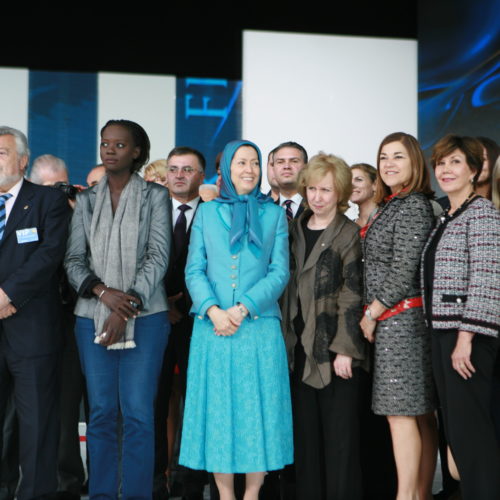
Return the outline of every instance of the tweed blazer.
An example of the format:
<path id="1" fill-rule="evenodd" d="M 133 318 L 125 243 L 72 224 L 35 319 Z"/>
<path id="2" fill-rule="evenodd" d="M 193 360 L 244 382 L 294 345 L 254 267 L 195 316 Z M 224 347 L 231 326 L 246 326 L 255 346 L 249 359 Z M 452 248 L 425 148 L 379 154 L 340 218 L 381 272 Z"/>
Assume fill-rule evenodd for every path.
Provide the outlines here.
<path id="1" fill-rule="evenodd" d="M 139 220 L 136 277 L 130 293 L 138 295 L 142 303 L 141 315 L 145 315 L 168 310 L 168 304 L 163 280 L 168 266 L 171 242 L 171 202 L 168 190 L 159 184 L 147 182 L 143 181 L 142 198 Z M 95 204 L 97 187 L 95 186 L 78 194 L 75 208 L 72 219 L 65 260 L 65 267 L 69 281 L 79 295 L 75 310 L 76 315 L 93 319 L 97 298 L 88 292 L 89 283 L 100 279 L 95 274 L 89 248 L 91 222 Z"/>
<path id="2" fill-rule="evenodd" d="M 299 299 L 304 326 L 301 339 L 306 356 L 306 361 L 302 381 L 315 388 L 326 387 L 331 381 L 332 375 L 331 354 L 342 354 L 353 358 L 353 367 L 361 366 L 368 370 L 367 344 L 360 330 L 359 324 L 362 314 L 362 266 L 359 227 L 342 214 L 338 214 L 319 237 L 306 261 L 304 259 L 306 249 L 302 222 L 311 216 L 311 210 L 307 209 L 291 224 L 291 277 L 285 293 L 282 299 L 283 327 L 290 366 L 293 371 L 294 363 L 294 351 L 298 338 L 294 328 L 294 318 L 298 315 Z"/>
<path id="3" fill-rule="evenodd" d="M 500 214 L 489 200 L 478 196 L 470 202 L 466 209 L 448 222 L 438 243 L 435 253 L 434 276 L 432 284 L 432 309 L 430 314 L 433 329 L 454 329 L 497 337 L 500 330 Z M 425 248 L 423 258 L 436 231 L 437 227 L 430 236 Z M 422 293 L 425 294 L 423 266 L 421 275 Z"/>
<path id="4" fill-rule="evenodd" d="M 385 307 L 390 308 L 407 298 L 420 297 L 421 293 L 419 274 L 421 254 L 434 223 L 433 210 L 428 198 L 423 193 L 412 193 L 404 197 L 394 197 L 382 207 L 370 226 L 363 241 L 364 261 L 364 270 L 365 304 L 370 304 L 374 299 L 378 299 Z"/>

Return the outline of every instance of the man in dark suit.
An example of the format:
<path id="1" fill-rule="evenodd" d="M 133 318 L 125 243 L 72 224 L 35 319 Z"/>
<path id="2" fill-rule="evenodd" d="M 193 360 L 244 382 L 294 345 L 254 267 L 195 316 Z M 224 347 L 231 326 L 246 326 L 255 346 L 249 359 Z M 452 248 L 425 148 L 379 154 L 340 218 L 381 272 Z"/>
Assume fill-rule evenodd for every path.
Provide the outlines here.
<path id="1" fill-rule="evenodd" d="M 285 209 L 287 218 L 289 222 L 300 215 L 304 209 L 302 202 L 303 198 L 298 192 L 298 177 L 301 170 L 306 166 L 308 159 L 308 154 L 303 146 L 293 141 L 288 141 L 280 144 L 273 149 L 268 158 L 268 179 L 270 169 L 274 178 L 274 182 L 279 192 L 279 198 L 274 202 Z M 294 483 L 294 466 L 290 465 L 279 471 L 273 471 L 266 475 L 264 482 L 259 494 L 260 500 L 277 500 L 281 498 L 289 499 L 295 498 Z"/>
<path id="2" fill-rule="evenodd" d="M 187 368 L 193 320 L 189 315 L 191 303 L 184 276 L 192 221 L 200 202 L 199 187 L 204 179 L 205 159 L 199 151 L 188 147 L 176 147 L 167 156 L 167 183 L 172 199 L 172 210 L 173 246 L 169 269 L 166 276 L 166 287 L 169 298 L 171 330 L 158 390 L 156 409 L 156 432 L 155 487 L 154 496 L 158 499 L 162 497 L 161 486 L 165 481 L 165 472 L 172 457 L 167 455 L 169 448 L 172 454 L 175 435 L 171 434 L 169 445 L 167 450 L 167 428 L 166 423 L 169 412 L 169 401 L 171 401 L 170 415 L 174 422 L 179 418 L 179 399 L 171 396 L 176 395 L 184 399 L 186 388 Z M 182 468 L 180 478 L 182 486 L 182 497 L 188 499 L 202 499 L 206 476 L 203 472 Z"/>
<path id="3" fill-rule="evenodd" d="M 308 156 L 305 148 L 296 142 L 289 141 L 279 144 L 273 151 L 272 167 L 275 181 L 279 191 L 279 198 L 276 203 L 285 208 L 287 216 L 289 221 L 298 216 L 303 210 L 302 197 L 298 192 L 298 187 L 297 183 L 299 174 L 306 164 L 308 160 Z"/>
<path id="4" fill-rule="evenodd" d="M 22 132 L 8 127 L 0 127 L 0 408 L 4 408 L 9 392 L 8 379 L 12 378 L 14 398 L 19 424 L 20 463 L 22 476 L 17 495 L 18 500 L 37 498 L 54 493 L 57 487 L 56 468 L 57 464 L 58 416 L 58 386 L 61 307 L 58 288 L 59 280 L 58 272 L 64 254 L 67 237 L 69 209 L 64 194 L 58 190 L 33 184 L 23 178 L 29 154 L 26 138 Z"/>
<path id="5" fill-rule="evenodd" d="M 60 431 L 58 453 L 58 500 L 78 500 L 85 480 L 85 472 L 80 452 L 79 429 L 80 406 L 84 393 L 85 380 L 82 373 L 79 356 L 74 333 L 75 317 L 73 313 L 76 303 L 77 296 L 76 292 L 69 284 L 66 274 L 61 272 L 60 277 L 61 281 L 59 286 L 62 305 L 62 339 L 60 368 L 61 372 L 60 401 Z M 73 209 L 76 201 L 76 189 L 69 185 L 69 176 L 65 161 L 48 153 L 33 160 L 30 172 L 29 180 L 36 184 L 48 186 L 58 186 L 66 195 L 69 208 Z"/>

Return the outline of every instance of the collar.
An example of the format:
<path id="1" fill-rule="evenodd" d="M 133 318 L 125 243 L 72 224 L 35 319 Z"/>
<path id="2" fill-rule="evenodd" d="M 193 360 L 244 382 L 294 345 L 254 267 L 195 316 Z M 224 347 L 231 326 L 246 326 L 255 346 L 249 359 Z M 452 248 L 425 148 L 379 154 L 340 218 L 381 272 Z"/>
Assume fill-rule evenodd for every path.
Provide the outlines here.
<path id="1" fill-rule="evenodd" d="M 279 205 L 282 206 L 285 201 L 289 199 L 293 201 L 292 202 L 298 206 L 300 205 L 303 199 L 303 197 L 298 193 L 297 193 L 290 198 L 288 198 L 284 197 L 280 192 L 279 199 Z"/>
<path id="2" fill-rule="evenodd" d="M 199 205 L 200 197 L 198 196 L 188 202 L 184 203 L 179 201 L 172 197 L 171 199 L 172 201 L 172 207 L 174 211 L 178 209 L 180 205 L 184 204 L 190 206 L 193 210 L 194 211 L 197 207 L 198 203 Z"/>
<path id="3" fill-rule="evenodd" d="M 5 192 L 0 192 L 0 194 L 4 194 L 9 193 L 12 195 L 12 199 L 15 199 L 18 195 L 23 183 L 24 179 L 22 176 L 21 178 L 15 185 L 11 187 L 11 189 L 4 193 Z"/>

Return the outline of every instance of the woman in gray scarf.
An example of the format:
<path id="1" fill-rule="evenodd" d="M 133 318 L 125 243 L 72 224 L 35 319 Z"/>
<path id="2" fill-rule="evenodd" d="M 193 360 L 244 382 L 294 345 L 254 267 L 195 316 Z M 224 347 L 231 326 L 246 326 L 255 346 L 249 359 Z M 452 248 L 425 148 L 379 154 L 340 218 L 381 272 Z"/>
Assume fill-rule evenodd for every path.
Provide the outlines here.
<path id="1" fill-rule="evenodd" d="M 170 328 L 167 317 L 167 300 L 163 282 L 168 263 L 171 231 L 170 202 L 167 189 L 157 184 L 145 182 L 136 172 L 148 161 L 150 144 L 147 134 L 138 124 L 125 120 L 111 120 L 101 130 L 100 154 L 107 173 L 97 185 L 79 193 L 72 221 L 65 264 L 69 280 L 79 296 L 75 310 L 76 320 L 75 332 L 81 361 L 87 384 L 90 408 L 90 418 L 87 432 L 90 460 L 89 497 L 116 497 L 120 482 L 117 422 L 120 413 L 123 423 L 121 457 L 121 485 L 123 498 L 150 498 L 153 483 L 154 437 L 154 401 L 158 379 Z"/>

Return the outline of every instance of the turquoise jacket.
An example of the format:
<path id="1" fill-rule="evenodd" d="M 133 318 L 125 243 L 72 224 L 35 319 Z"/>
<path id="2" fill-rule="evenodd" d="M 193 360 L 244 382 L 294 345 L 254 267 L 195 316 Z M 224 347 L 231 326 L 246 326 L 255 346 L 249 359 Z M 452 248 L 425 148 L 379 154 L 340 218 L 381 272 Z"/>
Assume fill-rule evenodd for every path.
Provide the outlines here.
<path id="1" fill-rule="evenodd" d="M 246 234 L 231 252 L 229 242 L 232 208 L 230 204 L 211 201 L 199 206 L 192 226 L 188 258 L 185 272 L 186 282 L 193 304 L 190 312 L 201 319 L 205 317 L 207 309 L 214 304 L 225 310 L 239 302 L 247 307 L 251 319 L 262 317 L 281 317 L 278 301 L 289 279 L 289 262 L 288 229 L 284 210 L 273 203 L 264 203 L 259 206 L 259 217 L 262 229 L 263 243 L 261 250 L 249 243 Z"/>

